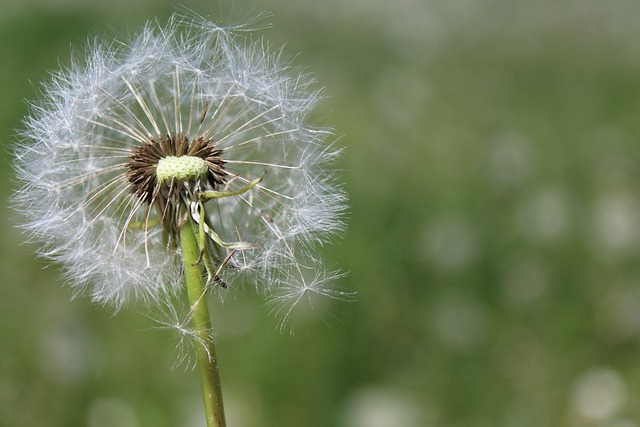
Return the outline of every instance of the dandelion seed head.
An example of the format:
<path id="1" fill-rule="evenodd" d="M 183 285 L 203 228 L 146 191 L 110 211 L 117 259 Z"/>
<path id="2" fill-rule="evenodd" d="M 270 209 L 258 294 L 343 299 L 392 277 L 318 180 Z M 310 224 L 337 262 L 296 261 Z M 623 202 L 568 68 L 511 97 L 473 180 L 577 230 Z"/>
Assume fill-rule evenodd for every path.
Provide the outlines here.
<path id="1" fill-rule="evenodd" d="M 15 169 L 21 186 L 12 200 L 32 241 L 39 243 L 41 256 L 61 263 L 74 295 L 88 294 L 95 302 L 117 308 L 138 302 L 162 308 L 160 312 L 169 313 L 164 326 L 179 325 L 180 337 L 192 336 L 179 314 L 165 308 L 183 288 L 183 270 L 177 232 L 188 221 L 194 221 L 206 232 L 217 274 L 209 279 L 217 283 L 253 283 L 257 289 L 270 297 L 286 318 L 290 309 L 312 294 L 343 298 L 340 293 L 329 291 L 329 283 L 340 275 L 325 272 L 313 251 L 342 232 L 346 196 L 334 179 L 331 164 L 340 152 L 332 142 L 332 131 L 311 124 L 308 118 L 323 94 L 311 77 L 287 63 L 282 51 L 249 36 L 257 23 L 222 27 L 201 17 L 173 16 L 165 23 L 151 21 L 126 41 L 92 40 L 84 51 L 75 54 L 69 66 L 52 74 L 50 81 L 43 85 L 42 98 L 31 105 L 16 152 Z"/>

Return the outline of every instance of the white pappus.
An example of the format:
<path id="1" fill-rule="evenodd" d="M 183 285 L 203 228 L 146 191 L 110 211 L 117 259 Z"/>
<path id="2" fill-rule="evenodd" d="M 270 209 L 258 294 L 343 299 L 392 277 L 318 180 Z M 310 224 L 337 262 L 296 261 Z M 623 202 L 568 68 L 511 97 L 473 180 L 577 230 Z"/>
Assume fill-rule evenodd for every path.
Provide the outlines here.
<path id="1" fill-rule="evenodd" d="M 264 41 L 251 39 L 248 26 L 221 27 L 203 18 L 172 16 L 165 25 L 152 20 L 126 42 L 93 42 L 69 67 L 53 74 L 50 81 L 43 85 L 42 99 L 31 105 L 16 152 L 15 166 L 21 187 L 12 198 L 24 228 L 40 246 L 41 256 L 60 262 L 75 293 L 88 293 L 93 301 L 119 309 L 126 304 L 141 303 L 164 310 L 183 289 L 183 271 L 177 231 L 188 219 L 200 226 L 201 261 L 206 268 L 210 286 L 249 282 L 269 296 L 285 319 L 299 302 L 315 294 L 347 299 L 349 294 L 327 288 L 328 281 L 340 275 L 324 269 L 313 250 L 342 232 L 346 195 L 335 181 L 331 165 L 340 150 L 334 147 L 331 130 L 309 124 L 309 116 L 322 96 L 310 77 L 282 60 L 280 51 L 273 51 Z"/>

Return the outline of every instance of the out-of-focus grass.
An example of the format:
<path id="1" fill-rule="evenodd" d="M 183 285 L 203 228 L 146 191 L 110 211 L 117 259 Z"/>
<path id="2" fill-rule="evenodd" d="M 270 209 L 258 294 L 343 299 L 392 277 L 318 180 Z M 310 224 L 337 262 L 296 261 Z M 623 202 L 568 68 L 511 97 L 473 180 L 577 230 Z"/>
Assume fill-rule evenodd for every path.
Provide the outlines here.
<path id="1" fill-rule="evenodd" d="M 339 285 L 359 292 L 356 303 L 334 303 L 320 310 L 321 320 L 297 324 L 295 340 L 275 332 L 277 322 L 248 290 L 236 293 L 215 309 L 223 383 L 232 426 L 524 426 L 640 426 L 640 256 L 640 98 L 640 49 L 636 46 L 638 6 L 625 1 L 568 3 L 488 1 L 430 2 L 335 1 L 286 3 L 275 0 L 250 6 L 273 10 L 274 29 L 263 34 L 277 44 L 286 42 L 296 64 L 308 65 L 331 95 L 322 114 L 336 129 L 347 149 L 340 165 L 351 200 L 348 235 L 339 245 L 327 248 L 326 257 L 351 272 Z M 202 419 L 197 375 L 170 370 L 173 359 L 170 334 L 149 331 L 154 322 L 127 310 L 114 317 L 81 299 L 70 302 L 54 267 L 43 270 L 7 220 L 1 229 L 0 346 L 0 421 L 13 426 L 192 426 Z M 46 13 L 27 9 L 3 21 L 0 31 L 2 98 L 0 102 L 0 133 L 7 148 L 26 108 L 21 99 L 37 97 L 33 84 L 68 56 L 70 43 L 81 46 L 89 31 L 109 31 L 101 13 L 67 3 L 65 10 L 50 7 Z M 127 14 L 115 4 L 106 19 L 135 27 L 147 17 L 166 14 L 167 9 Z M 9 196 L 11 184 L 8 162 L 3 162 L 0 195 Z"/>

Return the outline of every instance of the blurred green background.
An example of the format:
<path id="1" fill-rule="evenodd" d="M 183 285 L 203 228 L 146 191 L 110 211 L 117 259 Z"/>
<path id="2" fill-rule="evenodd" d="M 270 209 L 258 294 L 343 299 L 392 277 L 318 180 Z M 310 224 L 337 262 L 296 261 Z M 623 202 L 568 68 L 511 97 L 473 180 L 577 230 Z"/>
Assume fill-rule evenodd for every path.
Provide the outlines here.
<path id="1" fill-rule="evenodd" d="M 640 3 L 631 1 L 386 0 L 236 0 L 229 4 L 190 1 L 195 10 L 239 17 L 270 9 L 274 27 L 261 33 L 276 45 L 284 44 L 296 64 L 308 66 L 331 95 L 319 113 L 336 130 L 347 150 L 339 165 L 350 197 L 349 234 L 338 244 L 325 248 L 326 259 L 350 272 L 339 286 L 359 293 L 356 303 L 332 302 L 307 321 L 297 323 L 295 339 L 276 330 L 278 321 L 251 291 L 241 291 L 212 306 L 218 331 L 218 348 L 229 427 L 304 426 L 371 427 L 464 427 L 640 426 Z M 175 357 L 171 333 L 158 331 L 144 314 L 125 310 L 115 316 L 81 298 L 72 301 L 56 267 L 34 260 L 33 249 L 13 226 L 15 215 L 4 202 L 0 215 L 0 426 L 99 427 L 204 426 L 198 371 L 171 370 Z M 0 82 L 1 198 L 6 201 L 12 191 L 11 148 L 28 100 L 37 98 L 38 85 L 93 34 L 127 34 L 149 18 L 169 16 L 172 4 L 149 0 L 2 0 L 0 23 Z"/>

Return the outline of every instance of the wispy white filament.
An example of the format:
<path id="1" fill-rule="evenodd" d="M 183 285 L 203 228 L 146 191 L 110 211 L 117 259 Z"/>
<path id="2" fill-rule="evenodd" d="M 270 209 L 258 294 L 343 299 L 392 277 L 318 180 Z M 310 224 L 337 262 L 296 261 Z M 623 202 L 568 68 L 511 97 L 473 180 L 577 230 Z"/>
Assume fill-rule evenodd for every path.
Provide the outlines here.
<path id="1" fill-rule="evenodd" d="M 287 315 L 306 295 L 317 294 L 340 297 L 324 285 L 336 274 L 324 274 L 311 250 L 341 231 L 345 196 L 327 168 L 338 152 L 328 141 L 333 137 L 328 129 L 312 126 L 307 119 L 322 94 L 311 87 L 310 78 L 282 62 L 279 51 L 272 53 L 264 42 L 248 40 L 241 26 L 224 28 L 202 19 L 186 19 L 173 16 L 167 24 L 149 23 L 128 42 L 93 42 L 82 58 L 76 58 L 69 68 L 55 73 L 43 90 L 43 99 L 31 108 L 16 156 L 16 167 L 22 187 L 13 198 L 25 228 L 42 247 L 41 254 L 62 264 L 76 293 L 88 292 L 94 301 L 119 308 L 125 304 L 139 301 L 167 310 L 167 304 L 183 285 L 180 252 L 164 243 L 156 212 L 134 195 L 126 175 L 133 151 L 152 137 L 180 134 L 211 139 L 223 152 L 228 179 L 224 191 L 237 191 L 263 175 L 263 181 L 244 194 L 212 200 L 206 205 L 210 223 L 223 241 L 252 243 L 251 248 L 232 255 L 223 271 L 227 282 L 242 276 L 276 299 L 277 310 Z M 184 190 L 190 195 L 198 188 L 190 187 Z"/>

